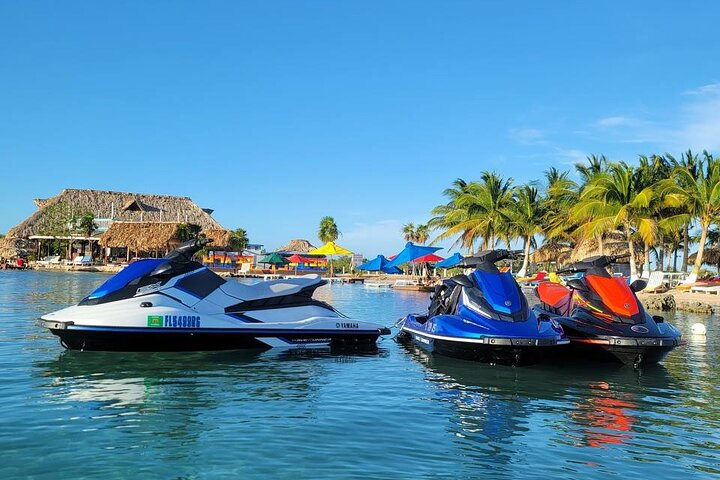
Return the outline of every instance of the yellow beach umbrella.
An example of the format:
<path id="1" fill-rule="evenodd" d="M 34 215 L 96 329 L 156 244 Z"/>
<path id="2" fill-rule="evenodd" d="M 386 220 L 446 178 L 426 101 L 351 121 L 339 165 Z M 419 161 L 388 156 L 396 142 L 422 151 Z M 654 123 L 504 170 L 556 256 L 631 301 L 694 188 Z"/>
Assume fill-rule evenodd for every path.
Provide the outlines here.
<path id="1" fill-rule="evenodd" d="M 331 241 L 320 247 L 307 253 L 311 254 L 322 255 L 328 255 L 330 262 L 330 276 L 333 277 L 332 255 L 349 255 L 353 253 Z"/>

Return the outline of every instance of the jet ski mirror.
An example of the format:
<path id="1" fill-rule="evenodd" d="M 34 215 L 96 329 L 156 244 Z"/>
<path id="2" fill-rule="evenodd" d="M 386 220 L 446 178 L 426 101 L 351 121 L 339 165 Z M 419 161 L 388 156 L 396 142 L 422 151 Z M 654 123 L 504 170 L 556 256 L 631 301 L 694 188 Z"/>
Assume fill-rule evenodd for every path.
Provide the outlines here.
<path id="1" fill-rule="evenodd" d="M 577 290 L 585 290 L 586 288 L 584 283 L 581 279 L 575 278 L 574 278 L 567 281 L 567 286 L 572 289 Z"/>
<path id="2" fill-rule="evenodd" d="M 460 274 L 453 276 L 453 277 L 449 280 L 464 287 L 468 288 L 472 288 L 474 286 L 473 285 L 470 279 L 465 275 Z"/>
<path id="3" fill-rule="evenodd" d="M 647 285 L 647 281 L 641 279 L 637 279 L 630 284 L 630 289 L 634 292 L 642 291 Z"/>

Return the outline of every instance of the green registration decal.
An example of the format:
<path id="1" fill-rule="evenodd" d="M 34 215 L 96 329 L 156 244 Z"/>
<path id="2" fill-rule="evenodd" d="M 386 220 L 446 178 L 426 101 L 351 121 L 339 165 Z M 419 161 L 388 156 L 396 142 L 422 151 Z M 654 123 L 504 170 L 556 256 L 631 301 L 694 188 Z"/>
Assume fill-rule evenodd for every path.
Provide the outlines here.
<path id="1" fill-rule="evenodd" d="M 150 327 L 163 327 L 163 317 L 159 315 L 150 315 L 148 316 L 147 317 L 147 326 Z"/>

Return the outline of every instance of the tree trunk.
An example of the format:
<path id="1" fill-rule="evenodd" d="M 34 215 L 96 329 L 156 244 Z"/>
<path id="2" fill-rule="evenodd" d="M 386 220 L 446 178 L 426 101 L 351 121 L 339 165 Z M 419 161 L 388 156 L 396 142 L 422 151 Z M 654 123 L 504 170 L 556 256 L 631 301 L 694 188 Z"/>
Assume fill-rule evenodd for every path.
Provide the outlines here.
<path id="1" fill-rule="evenodd" d="M 703 262 L 703 258 L 708 229 L 709 229 L 710 221 L 702 221 L 701 224 L 701 235 L 696 258 L 692 273 L 698 276 Z"/>
<path id="2" fill-rule="evenodd" d="M 598 241 L 599 255 L 603 255 L 605 254 L 603 234 L 600 234 L 598 237 Z"/>
<path id="3" fill-rule="evenodd" d="M 523 263 L 521 269 L 517 273 L 517 277 L 522 277 L 526 276 L 529 265 L 530 243 L 531 245 L 530 237 L 526 237 L 524 247 L 524 256 Z"/>
<path id="4" fill-rule="evenodd" d="M 658 251 L 658 260 L 657 264 L 661 270 L 663 269 L 665 256 L 665 251 L 664 236 L 661 234 L 659 238 Z"/>
<path id="5" fill-rule="evenodd" d="M 650 250 L 651 252 L 650 244 L 646 242 L 644 242 L 644 257 L 643 274 L 644 276 L 647 271 L 647 276 L 649 279 L 650 267 Z"/>
<path id="6" fill-rule="evenodd" d="M 673 267 L 672 265 L 673 272 L 677 272 L 677 249 L 676 247 L 673 251 Z"/>
<path id="7" fill-rule="evenodd" d="M 630 261 L 630 276 L 632 282 L 637 278 L 637 268 L 634 247 L 630 225 L 627 222 L 624 226 L 629 249 Z"/>
<path id="8" fill-rule="evenodd" d="M 683 235 L 683 246 L 682 267 L 682 272 L 687 272 L 688 263 L 689 247 L 689 230 L 690 226 L 685 224 Z"/>

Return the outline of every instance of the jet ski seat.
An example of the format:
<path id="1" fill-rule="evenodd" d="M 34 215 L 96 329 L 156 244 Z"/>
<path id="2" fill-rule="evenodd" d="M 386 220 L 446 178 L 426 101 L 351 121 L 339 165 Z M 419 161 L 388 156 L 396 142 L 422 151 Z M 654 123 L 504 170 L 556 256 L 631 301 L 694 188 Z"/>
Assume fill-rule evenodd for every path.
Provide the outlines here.
<path id="1" fill-rule="evenodd" d="M 317 288 L 327 283 L 318 274 L 309 274 L 297 278 L 266 281 L 250 285 L 233 282 L 227 282 L 220 287 L 225 293 L 232 296 L 245 301 L 276 297 L 286 296 L 296 294 L 311 287 Z"/>

